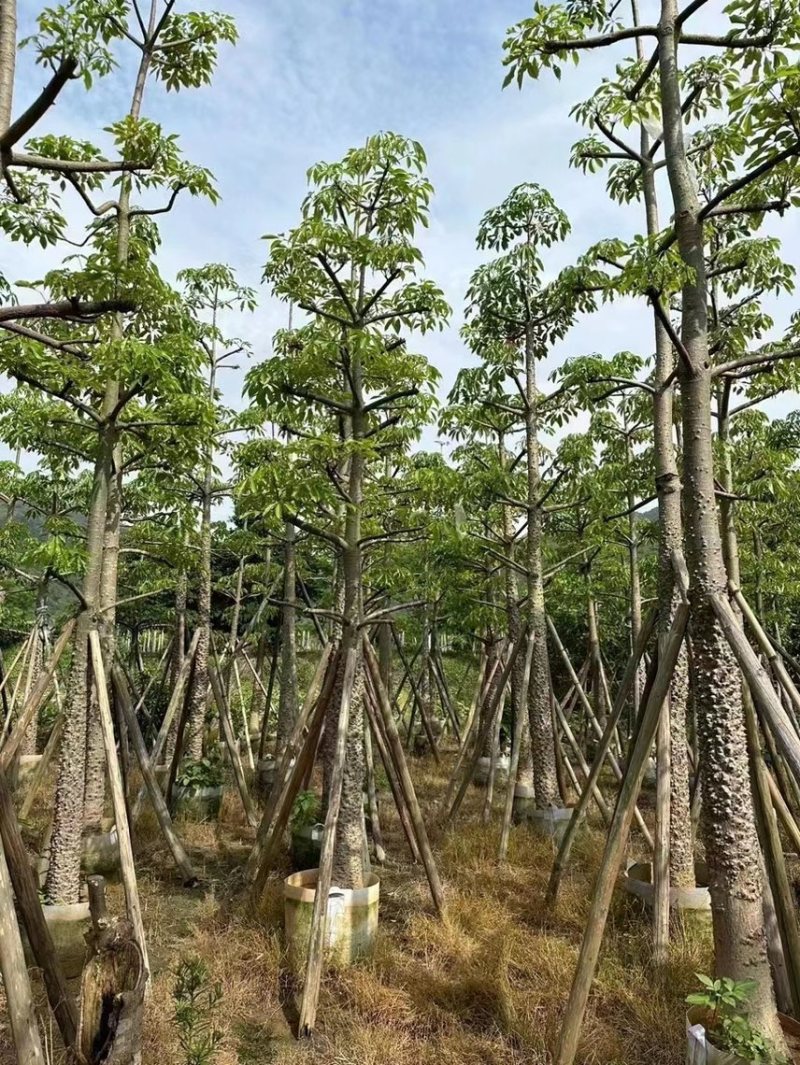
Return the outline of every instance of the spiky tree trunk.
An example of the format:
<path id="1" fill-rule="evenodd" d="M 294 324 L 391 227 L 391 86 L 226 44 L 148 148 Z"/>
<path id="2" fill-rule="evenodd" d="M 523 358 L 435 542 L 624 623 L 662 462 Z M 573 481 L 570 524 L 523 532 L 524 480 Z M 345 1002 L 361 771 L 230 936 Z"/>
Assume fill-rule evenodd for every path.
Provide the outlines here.
<path id="1" fill-rule="evenodd" d="M 17 9 L 16 0 L 0 0 L 0 131 L 5 132 L 11 124 L 17 45 Z"/>
<path id="2" fill-rule="evenodd" d="M 540 809 L 562 805 L 558 782 L 551 702 L 551 680 L 547 636 L 542 558 L 542 510 L 540 502 L 540 451 L 538 435 L 538 396 L 535 365 L 535 340 L 533 327 L 528 325 L 525 337 L 525 442 L 527 473 L 527 523 L 526 556 L 529 631 L 533 634 L 534 642 L 528 693 L 528 707 L 536 806 Z"/>
<path id="3" fill-rule="evenodd" d="M 674 390 L 669 384 L 675 369 L 675 352 L 663 321 L 654 313 L 655 359 L 653 410 L 653 439 L 659 523 L 658 564 L 658 632 L 665 637 L 670 627 L 679 598 L 675 585 L 672 554 L 683 549 L 683 522 L 681 510 L 681 486 L 676 457 L 674 425 Z M 686 726 L 688 699 L 688 657 L 684 646 L 680 653 L 670 687 L 670 796 L 669 868 L 671 885 L 688 888 L 694 884 L 694 846 L 691 815 L 688 748 Z M 654 165 L 650 157 L 651 138 L 643 125 L 640 130 L 643 194 L 648 235 L 654 238 L 660 231 L 659 213 Z M 637 39 L 637 53 L 640 61 L 645 61 L 642 39 Z M 634 21 L 638 23 L 637 3 L 633 1 Z"/>
<path id="4" fill-rule="evenodd" d="M 37 587 L 34 635 L 20 710 L 23 710 L 31 692 L 35 687 L 44 666 L 45 654 L 45 633 L 47 622 L 47 599 L 49 583 L 49 572 L 45 571 Z M 21 744 L 19 752 L 23 755 L 36 755 L 39 721 L 38 711 L 30 723 Z"/>
<path id="5" fill-rule="evenodd" d="M 710 878 L 717 973 L 739 980 L 752 979 L 758 982 L 748 1010 L 750 1019 L 781 1051 L 785 1048 L 776 1010 L 764 930 L 760 854 L 753 809 L 741 693 L 741 679 L 734 656 L 711 607 L 710 597 L 726 593 L 726 573 L 716 507 L 710 409 L 712 388 L 707 329 L 707 288 L 703 226 L 694 175 L 686 153 L 677 51 L 677 0 L 661 0 L 658 59 L 666 164 L 673 202 L 673 214 L 680 255 L 692 274 L 682 288 L 679 380 L 681 389 L 687 526 L 686 543 L 691 582 L 693 684 L 697 706 L 704 802 L 703 825 Z"/>
<path id="6" fill-rule="evenodd" d="M 297 617 L 295 527 L 287 521 L 284 527 L 283 576 L 283 604 L 281 610 L 280 683 L 275 754 L 280 758 L 291 734 L 298 712 L 296 623 Z"/>

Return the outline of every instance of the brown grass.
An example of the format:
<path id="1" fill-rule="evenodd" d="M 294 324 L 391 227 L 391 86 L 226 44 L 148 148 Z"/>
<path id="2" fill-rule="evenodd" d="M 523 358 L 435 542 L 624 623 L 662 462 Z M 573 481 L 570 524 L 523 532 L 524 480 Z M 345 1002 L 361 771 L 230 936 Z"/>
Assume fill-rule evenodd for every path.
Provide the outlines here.
<path id="1" fill-rule="evenodd" d="M 422 869 L 409 864 L 403 836 L 388 793 L 382 795 L 382 815 L 390 860 L 381 872 L 381 923 L 375 958 L 348 971 L 326 975 L 320 1003 L 319 1030 L 312 1043 L 297 1044 L 291 1032 L 297 1002 L 282 959 L 282 879 L 289 867 L 277 869 L 257 914 L 241 889 L 241 870 L 254 834 L 245 825 L 234 784 L 229 784 L 219 824 L 180 823 L 179 829 L 205 881 L 202 889 L 191 891 L 179 887 L 152 818 L 143 818 L 137 834 L 137 863 L 153 973 L 152 993 L 147 1006 L 143 1065 L 183 1065 L 172 1017 L 172 972 L 180 957 L 201 956 L 224 993 L 216 1018 L 224 1037 L 218 1065 L 261 1065 L 268 1062 L 313 1065 L 530 1065 L 549 1061 L 570 986 L 603 839 L 597 828 L 583 834 L 554 912 L 545 912 L 542 900 L 553 854 L 552 845 L 524 828 L 513 828 L 507 865 L 497 865 L 501 797 L 491 826 L 479 825 L 482 792 L 472 788 L 456 828 L 434 843 L 448 901 L 445 919 L 434 916 Z M 581 1042 L 580 1061 L 595 1065 L 676 1065 L 684 1059 L 683 1000 L 694 981 L 693 972 L 710 970 L 710 937 L 707 929 L 676 929 L 667 972 L 661 978 L 651 969 L 651 929 L 645 912 L 620 892 L 612 912 Z M 446 783 L 446 771 L 422 760 L 411 767 L 425 810 L 432 813 Z M 111 906 L 122 908 L 121 887 L 110 885 Z M 0 1018 L 0 1042 L 8 1043 L 8 1032 Z M 0 1065 L 14 1059 L 0 1053 Z"/>

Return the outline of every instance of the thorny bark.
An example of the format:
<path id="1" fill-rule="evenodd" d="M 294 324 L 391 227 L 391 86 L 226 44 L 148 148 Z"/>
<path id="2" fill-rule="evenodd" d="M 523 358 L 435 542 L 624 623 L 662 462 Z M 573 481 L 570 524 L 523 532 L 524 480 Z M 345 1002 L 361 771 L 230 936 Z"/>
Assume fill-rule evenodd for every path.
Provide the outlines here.
<path id="1" fill-rule="evenodd" d="M 686 547 L 691 580 L 693 685 L 696 692 L 704 802 L 703 825 L 709 869 L 717 973 L 739 980 L 750 979 L 757 981 L 748 1011 L 751 1022 L 785 1054 L 785 1045 L 777 1016 L 764 930 L 760 853 L 752 801 L 739 672 L 734 655 L 716 620 L 708 597 L 726 592 L 726 574 L 716 506 L 711 427 L 711 383 L 707 325 L 707 286 L 703 227 L 694 175 L 686 153 L 677 54 L 677 0 L 661 0 L 658 57 L 665 152 L 679 251 L 693 275 L 683 286 L 680 335 L 685 355 L 679 365 L 687 507 Z"/>
<path id="2" fill-rule="evenodd" d="M 664 325 L 655 313 L 653 314 L 656 350 L 653 407 L 655 479 L 659 516 L 658 573 L 659 634 L 664 638 L 670 628 L 679 597 L 675 584 L 672 561 L 673 551 L 681 551 L 683 544 L 683 523 L 681 509 L 681 488 L 674 443 L 674 389 L 665 385 L 675 369 L 676 354 Z M 670 689 L 670 800 L 669 871 L 671 884 L 676 887 L 694 886 L 694 845 L 692 829 L 688 748 L 686 725 L 689 686 L 688 657 L 684 645 L 678 658 Z M 641 169 L 648 236 L 654 237 L 660 230 L 655 173 L 651 162 Z M 642 125 L 640 150 L 642 157 L 649 160 L 650 136 Z M 642 41 L 637 39 L 637 48 L 641 62 L 644 58 Z M 636 4 L 634 0 L 634 20 L 638 22 Z"/>
<path id="3" fill-rule="evenodd" d="M 16 0 L 0 0 L 0 132 L 5 132 L 11 124 L 17 43 L 17 23 Z"/>
<path id="4" fill-rule="evenodd" d="M 281 610 L 280 683 L 275 752 L 275 758 L 280 759 L 291 734 L 298 711 L 296 619 L 297 621 L 295 528 L 288 520 L 284 527 L 283 575 L 283 603 Z"/>
<path id="5" fill-rule="evenodd" d="M 534 640 L 528 695 L 528 707 L 536 807 L 540 809 L 561 805 L 556 763 L 555 740 L 551 707 L 551 680 L 547 638 L 542 558 L 542 510 L 540 502 L 540 452 L 538 434 L 537 390 L 535 368 L 535 339 L 532 327 L 528 325 L 525 338 L 525 438 L 527 477 L 527 523 L 526 556 L 529 630 Z"/>

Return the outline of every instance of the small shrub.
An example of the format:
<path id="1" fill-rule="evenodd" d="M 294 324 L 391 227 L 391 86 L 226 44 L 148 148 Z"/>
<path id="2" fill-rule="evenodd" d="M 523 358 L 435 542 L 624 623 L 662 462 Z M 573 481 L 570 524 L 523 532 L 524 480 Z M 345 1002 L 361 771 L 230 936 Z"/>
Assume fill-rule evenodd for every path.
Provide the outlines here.
<path id="1" fill-rule="evenodd" d="M 212 756 L 206 756 L 196 761 L 188 761 L 183 763 L 177 775 L 176 780 L 177 785 L 182 788 L 196 790 L 207 788 L 217 787 L 222 784 L 224 772 L 221 758 Z"/>
<path id="2" fill-rule="evenodd" d="M 305 791 L 298 794 L 293 806 L 291 817 L 291 827 L 292 833 L 301 829 L 318 823 L 321 813 L 321 801 L 319 796 L 311 791 Z"/>
<path id="3" fill-rule="evenodd" d="M 751 1025 L 743 1011 L 757 984 L 753 981 L 735 981 L 726 977 L 715 980 L 701 974 L 695 974 L 705 990 L 688 995 L 686 1000 L 689 1005 L 702 1008 L 704 1012 L 703 1023 L 710 1041 L 719 1049 L 756 1065 L 785 1065 L 785 1058 L 778 1054 L 768 1039 Z"/>
<path id="4" fill-rule="evenodd" d="M 183 959 L 177 967 L 175 985 L 173 990 L 174 1010 L 174 1021 L 177 1028 L 180 1046 L 185 1056 L 183 1065 L 213 1065 L 223 1034 L 214 1026 L 213 1013 L 221 998 L 221 986 L 217 983 L 211 983 L 206 965 L 199 958 Z"/>

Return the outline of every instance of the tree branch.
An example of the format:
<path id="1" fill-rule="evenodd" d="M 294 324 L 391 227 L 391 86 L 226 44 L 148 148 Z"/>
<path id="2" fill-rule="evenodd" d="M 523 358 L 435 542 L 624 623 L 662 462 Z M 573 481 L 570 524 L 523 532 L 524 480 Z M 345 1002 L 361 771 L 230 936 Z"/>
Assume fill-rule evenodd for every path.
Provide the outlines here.
<path id="1" fill-rule="evenodd" d="M 62 61 L 50 80 L 37 98 L 8 128 L 0 137 L 0 152 L 6 152 L 29 132 L 44 115 L 68 81 L 74 76 L 79 63 L 75 57 L 67 57 Z"/>

